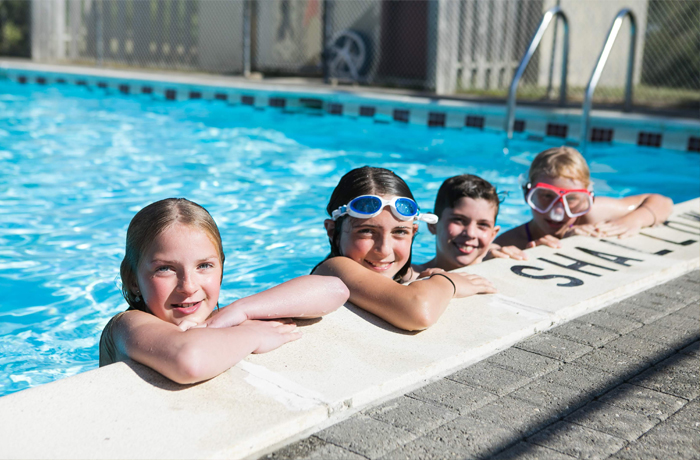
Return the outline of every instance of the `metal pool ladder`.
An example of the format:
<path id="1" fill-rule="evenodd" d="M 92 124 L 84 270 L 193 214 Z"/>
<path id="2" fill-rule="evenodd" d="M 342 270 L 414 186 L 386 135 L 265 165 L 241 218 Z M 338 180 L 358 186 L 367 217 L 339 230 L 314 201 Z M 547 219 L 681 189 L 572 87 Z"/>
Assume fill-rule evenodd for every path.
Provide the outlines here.
<path id="1" fill-rule="evenodd" d="M 545 12 L 538 28 L 531 41 L 525 54 L 521 60 L 511 83 L 508 95 L 507 104 L 507 112 L 505 126 L 505 130 L 507 134 L 507 140 L 512 139 L 513 135 L 515 116 L 516 94 L 518 84 L 530 60 L 538 47 L 545 32 L 552 20 L 556 17 L 562 20 L 564 29 L 563 57 L 559 103 L 560 107 L 565 104 L 567 87 L 567 75 L 569 44 L 569 36 L 568 19 L 560 7 L 554 7 Z"/>
<path id="2" fill-rule="evenodd" d="M 631 110 L 632 102 L 632 82 L 635 56 L 636 34 L 636 22 L 635 17 L 630 9 L 625 8 L 619 11 L 615 18 L 609 31 L 603 48 L 597 61 L 585 91 L 585 96 L 582 113 L 580 148 L 581 152 L 585 150 L 588 139 L 589 121 L 593 95 L 618 33 L 624 20 L 625 16 L 629 16 L 630 22 L 630 43 L 625 90 L 624 108 L 622 109 L 626 112 Z"/>

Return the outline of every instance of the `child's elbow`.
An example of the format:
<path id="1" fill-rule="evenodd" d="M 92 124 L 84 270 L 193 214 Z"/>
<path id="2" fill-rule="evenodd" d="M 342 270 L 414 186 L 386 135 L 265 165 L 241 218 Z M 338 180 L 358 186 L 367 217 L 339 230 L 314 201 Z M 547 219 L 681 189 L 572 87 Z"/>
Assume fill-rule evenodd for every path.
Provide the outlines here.
<path id="1" fill-rule="evenodd" d="M 663 202 L 666 209 L 669 215 L 673 210 L 673 206 L 674 204 L 672 199 L 668 197 L 664 196 L 662 196 Z"/>
<path id="2" fill-rule="evenodd" d="M 214 377 L 207 372 L 205 365 L 206 359 L 199 347 L 190 345 L 186 345 L 177 353 L 172 372 L 167 377 L 179 384 L 194 384 L 208 379 Z"/>
<path id="3" fill-rule="evenodd" d="M 426 299 L 427 300 L 417 300 L 412 306 L 410 313 L 407 317 L 405 322 L 401 327 L 406 330 L 413 331 L 419 331 L 427 329 L 437 322 L 440 315 L 434 310 L 432 302 Z"/>
<path id="4" fill-rule="evenodd" d="M 329 290 L 333 300 L 331 303 L 332 305 L 332 311 L 337 310 L 340 306 L 344 304 L 348 301 L 350 294 L 349 289 L 341 279 L 337 277 L 330 277 Z"/>

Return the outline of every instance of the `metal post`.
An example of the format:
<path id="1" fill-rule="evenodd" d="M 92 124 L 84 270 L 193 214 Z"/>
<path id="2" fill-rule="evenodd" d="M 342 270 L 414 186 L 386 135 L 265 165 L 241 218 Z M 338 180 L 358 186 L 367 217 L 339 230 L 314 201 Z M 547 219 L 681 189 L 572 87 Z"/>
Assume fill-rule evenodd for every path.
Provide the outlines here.
<path id="1" fill-rule="evenodd" d="M 555 21 L 553 31 L 553 35 L 551 55 L 548 76 L 548 84 L 546 92 L 547 99 L 550 99 L 552 97 L 553 83 L 554 63 L 554 59 L 556 48 L 557 43 L 558 27 L 558 22 Z M 556 0 L 556 6 L 559 7 L 560 5 L 560 0 Z"/>
<path id="2" fill-rule="evenodd" d="M 569 46 L 569 42 L 568 23 L 566 17 L 562 14 L 561 18 L 563 22 L 564 28 L 563 47 L 562 54 L 562 67 L 561 74 L 560 91 L 559 106 L 564 107 L 566 104 L 567 88 L 568 62 Z"/>
<path id="3" fill-rule="evenodd" d="M 95 18 L 96 16 L 96 54 L 97 66 L 103 66 L 104 54 L 103 26 L 103 0 L 97 0 L 96 5 Z"/>
<path id="4" fill-rule="evenodd" d="M 323 78 L 325 84 L 329 84 L 330 82 L 329 59 L 328 48 L 332 39 L 332 24 L 330 18 L 331 0 L 323 0 L 322 25 L 322 47 L 321 54 Z"/>
<path id="5" fill-rule="evenodd" d="M 250 5 L 251 0 L 244 0 L 243 5 L 243 73 L 246 78 L 250 77 L 251 71 L 251 3 Z"/>
<path id="6" fill-rule="evenodd" d="M 624 111 L 628 112 L 632 110 L 633 76 L 635 59 L 636 43 L 636 21 L 633 13 L 629 10 L 630 26 L 630 43 L 626 84 L 624 107 Z"/>

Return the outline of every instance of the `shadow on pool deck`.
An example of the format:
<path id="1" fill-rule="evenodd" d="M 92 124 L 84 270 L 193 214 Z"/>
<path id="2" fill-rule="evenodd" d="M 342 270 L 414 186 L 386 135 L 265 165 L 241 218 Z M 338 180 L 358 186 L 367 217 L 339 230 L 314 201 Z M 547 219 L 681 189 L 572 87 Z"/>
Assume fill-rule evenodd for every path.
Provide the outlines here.
<path id="1" fill-rule="evenodd" d="M 643 389 L 655 391 L 655 386 L 644 382 L 666 379 L 671 370 L 680 360 L 691 361 L 691 357 L 678 352 L 700 340 L 700 332 L 696 332 L 670 345 L 665 349 L 644 360 L 632 369 L 619 375 L 615 375 L 586 394 L 579 394 L 566 401 L 567 410 L 553 411 L 548 415 L 552 421 L 528 425 L 520 431 L 528 434 L 526 443 L 519 446 L 518 455 L 534 454 L 538 447 L 559 442 L 571 424 L 575 424 L 592 429 L 616 432 L 613 436 L 633 436 L 625 441 L 633 442 L 649 430 L 639 427 L 639 434 L 627 427 L 620 429 L 608 425 L 607 430 L 599 425 L 606 423 L 605 419 L 610 416 L 610 412 L 618 412 L 620 408 L 627 411 L 626 406 L 630 399 L 641 398 L 633 394 Z M 685 400 L 682 406 L 672 409 L 673 405 L 668 401 L 657 402 L 652 401 L 655 395 L 648 395 L 650 407 L 638 407 L 639 410 L 647 409 L 648 413 L 644 413 L 652 427 L 665 420 L 697 395 L 697 378 L 695 395 L 677 391 L 675 395 L 662 392 L 669 399 L 675 400 L 680 399 Z M 514 436 L 495 445 L 488 450 L 494 453 L 499 453 L 523 440 L 523 436 Z M 508 452 L 504 452 L 497 458 L 508 458 Z M 663 409 L 655 409 L 656 405 L 670 406 Z M 558 422 L 565 419 L 565 423 Z"/>
<path id="2" fill-rule="evenodd" d="M 560 459 L 583 458 L 695 458 L 700 438 L 698 416 L 698 351 L 700 343 L 699 271 L 695 270 L 683 276 L 523 341 L 511 348 L 427 386 L 357 415 L 264 457 L 269 459 L 344 458 L 416 459 L 435 458 L 545 458 Z"/>

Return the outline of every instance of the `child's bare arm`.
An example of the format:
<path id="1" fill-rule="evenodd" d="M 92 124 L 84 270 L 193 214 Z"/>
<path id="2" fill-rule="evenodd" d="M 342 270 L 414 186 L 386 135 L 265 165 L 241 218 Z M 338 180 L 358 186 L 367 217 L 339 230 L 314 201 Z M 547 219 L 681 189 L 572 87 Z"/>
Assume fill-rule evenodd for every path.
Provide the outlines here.
<path id="1" fill-rule="evenodd" d="M 634 235 L 642 228 L 656 225 L 665 221 L 673 210 L 673 203 L 671 199 L 657 194 L 644 194 L 617 199 L 604 197 L 597 198 L 590 216 L 586 216 L 586 222 L 595 225 L 601 236 L 614 236 L 625 237 Z"/>
<path id="2" fill-rule="evenodd" d="M 217 328 L 234 326 L 250 319 L 297 318 L 304 318 L 319 317 L 334 311 L 346 302 L 349 296 L 347 288 L 339 278 L 314 275 L 306 275 L 286 282 L 254 295 L 240 299 L 225 307 L 206 322 L 207 327 Z"/>
<path id="3" fill-rule="evenodd" d="M 419 280 L 407 285 L 400 284 L 387 277 L 372 272 L 351 259 L 344 257 L 335 257 L 324 262 L 315 270 L 316 274 L 340 277 L 350 290 L 350 302 L 380 317 L 399 328 L 407 330 L 422 330 L 434 324 L 444 311 L 452 297 L 464 297 L 475 294 L 496 292 L 492 284 L 480 276 L 463 273 L 444 273 L 426 280 Z"/>
<path id="4" fill-rule="evenodd" d="M 293 322 L 267 321 L 247 321 L 235 327 L 218 329 L 210 328 L 193 328 L 183 331 L 177 326 L 161 320 L 152 315 L 134 310 L 123 315 L 114 326 L 114 339 L 119 355 L 132 359 L 154 369 L 177 383 L 190 384 L 213 378 L 231 367 L 251 353 L 263 353 L 274 349 L 301 336 Z"/>

